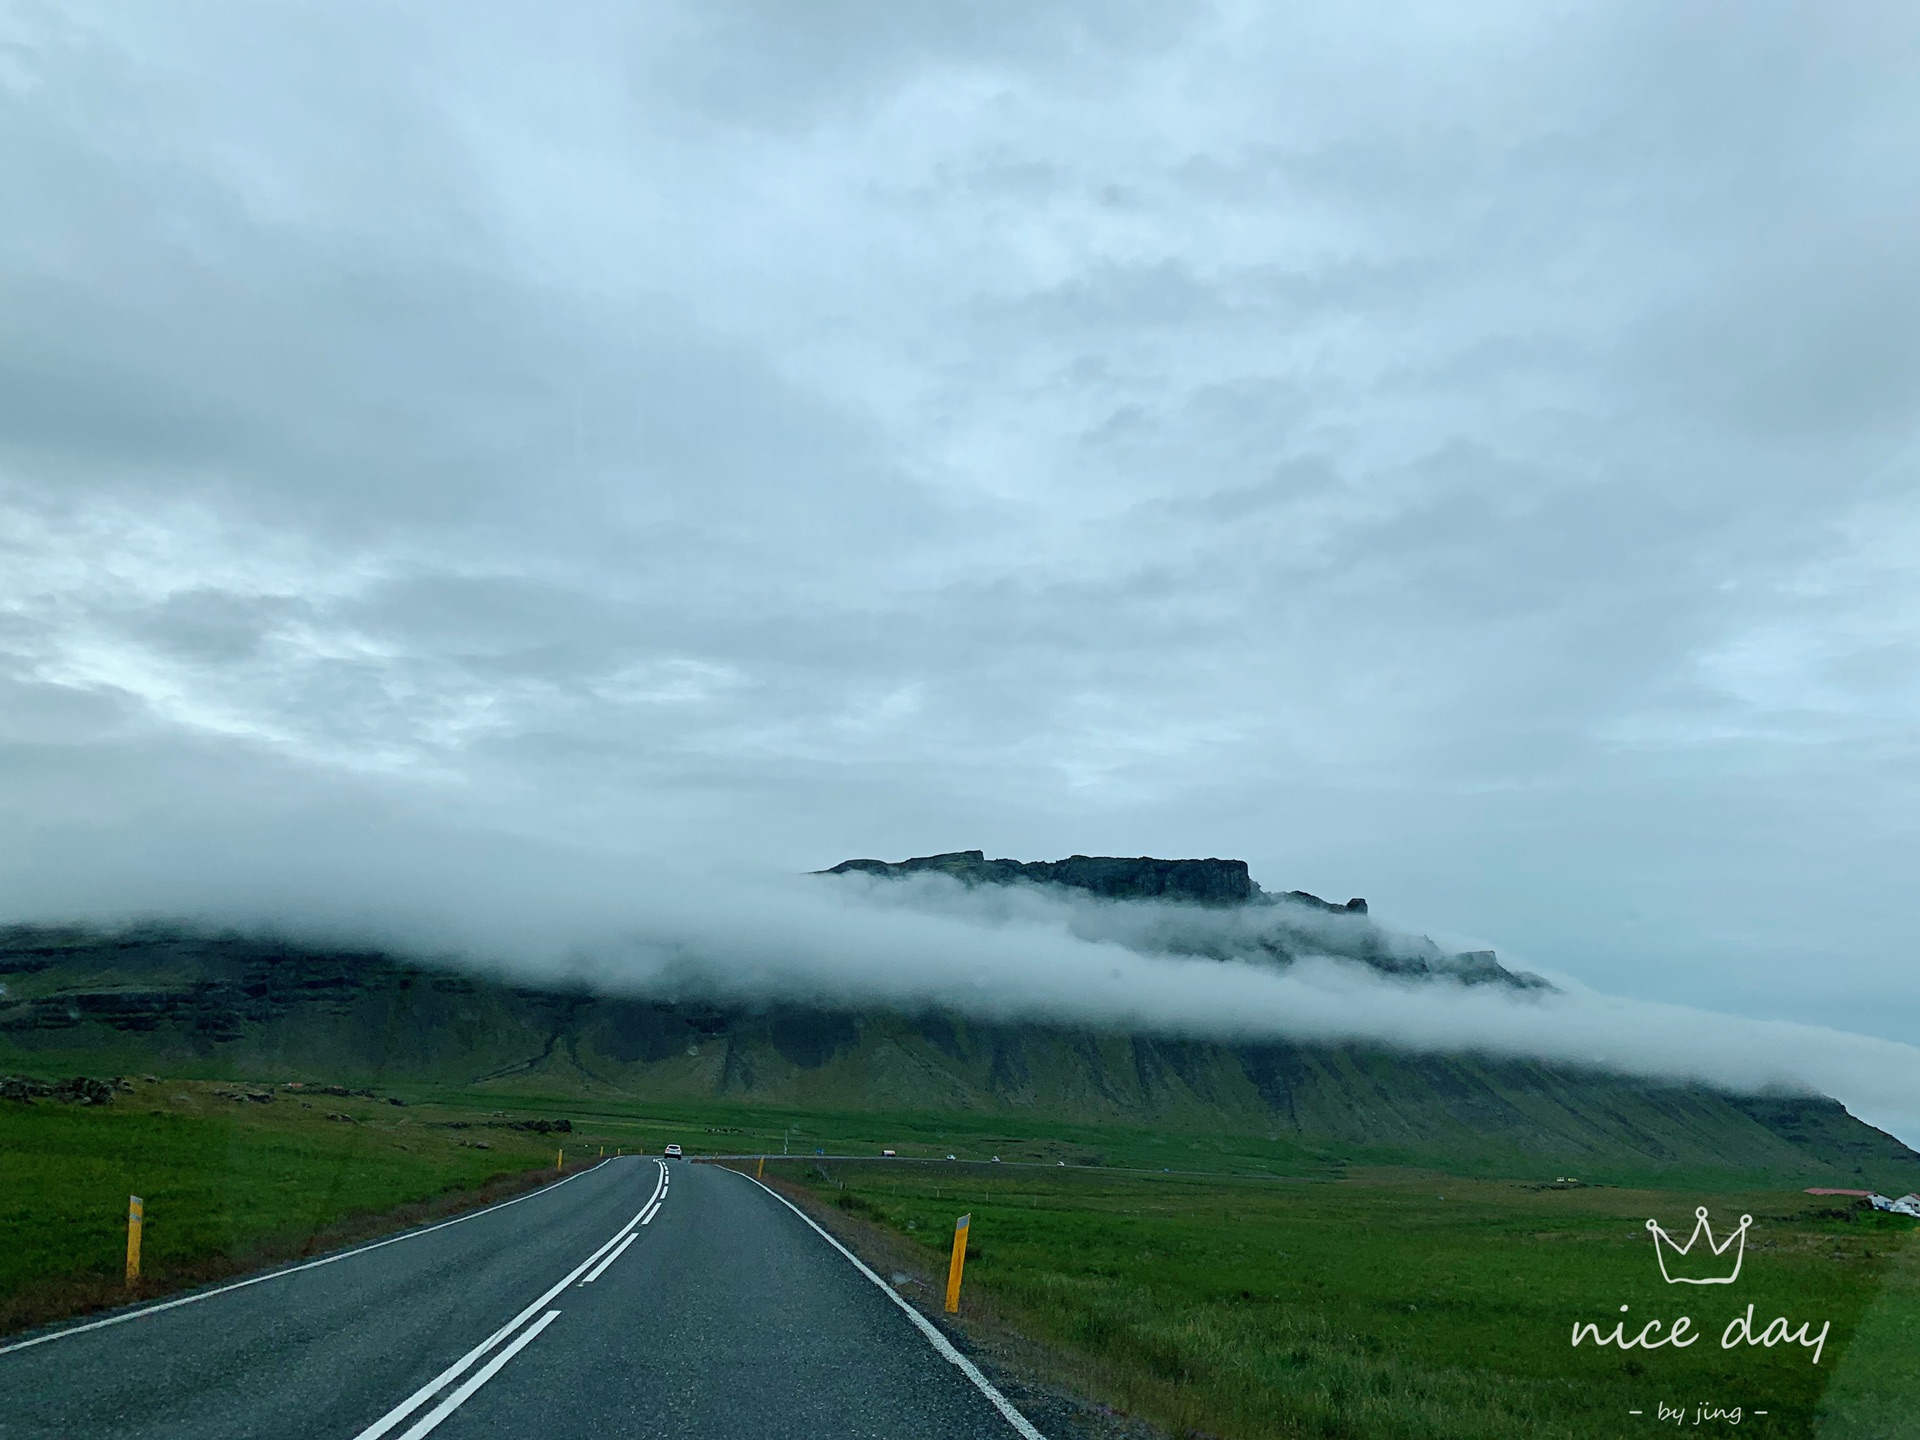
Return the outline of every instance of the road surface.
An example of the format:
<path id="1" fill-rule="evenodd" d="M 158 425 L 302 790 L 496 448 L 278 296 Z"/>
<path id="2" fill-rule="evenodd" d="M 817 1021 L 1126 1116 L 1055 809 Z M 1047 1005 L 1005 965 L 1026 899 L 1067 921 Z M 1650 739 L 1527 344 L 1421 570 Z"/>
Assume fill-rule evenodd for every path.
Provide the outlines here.
<path id="1" fill-rule="evenodd" d="M 841 1436 L 896 1440 L 1008 1440 L 1021 1432 L 990 1388 L 970 1377 L 877 1285 L 797 1213 L 746 1177 L 718 1167 L 625 1156 L 501 1206 L 340 1255 L 97 1323 L 0 1342 L 0 1436 L 7 1440 L 171 1440 L 300 1440 L 468 1440 L 657 1437 L 770 1440 Z"/>

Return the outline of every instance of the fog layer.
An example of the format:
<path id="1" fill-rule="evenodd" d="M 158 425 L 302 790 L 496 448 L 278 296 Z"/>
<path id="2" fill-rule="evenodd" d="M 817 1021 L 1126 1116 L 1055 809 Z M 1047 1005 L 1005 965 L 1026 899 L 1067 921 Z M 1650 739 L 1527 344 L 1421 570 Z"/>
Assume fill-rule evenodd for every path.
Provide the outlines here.
<path id="1" fill-rule="evenodd" d="M 1105 901 L 1052 887 L 967 887 L 940 875 L 901 880 L 769 874 L 481 837 L 440 827 L 340 829 L 338 820 L 318 814 L 277 834 L 217 824 L 176 830 L 169 845 L 132 847 L 89 827 L 0 859 L 0 919 L 126 921 L 146 914 L 286 932 L 309 940 L 374 944 L 524 982 L 586 985 L 602 993 L 913 1010 L 935 1005 L 1002 1022 L 1030 1020 L 1221 1040 L 1369 1041 L 1412 1049 L 1524 1056 L 1743 1088 L 1824 1092 L 1911 1144 L 1920 1140 L 1920 1048 L 1822 1027 L 1607 996 L 1536 963 L 1557 990 L 1520 992 L 1444 979 L 1398 980 L 1299 942 L 1321 930 L 1331 950 L 1350 945 L 1352 920 L 1285 907 L 1298 959 L 1208 958 L 1208 950 L 1259 958 L 1264 908 L 1212 910 L 1190 905 Z M 1381 933 L 1411 953 L 1422 939 L 1386 926 Z"/>

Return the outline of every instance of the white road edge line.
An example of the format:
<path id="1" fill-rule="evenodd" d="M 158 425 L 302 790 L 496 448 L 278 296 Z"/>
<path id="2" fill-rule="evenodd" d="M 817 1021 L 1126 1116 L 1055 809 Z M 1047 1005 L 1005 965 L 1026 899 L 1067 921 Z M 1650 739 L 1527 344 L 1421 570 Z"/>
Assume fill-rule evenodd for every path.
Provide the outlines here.
<path id="1" fill-rule="evenodd" d="M 739 1171 L 733 1171 L 754 1183 L 792 1211 L 839 1252 L 904 1312 L 940 1354 L 959 1369 L 989 1400 L 1024 1440 L 1046 1440 L 1043 1436 L 979 1370 L 970 1360 L 959 1352 L 938 1329 L 903 1298 L 875 1272 L 791 1201 L 756 1178 Z"/>
<path id="2" fill-rule="evenodd" d="M 598 1169 L 604 1160 L 590 1168 L 526 1194 L 420 1229 L 411 1231 L 363 1246 L 109 1317 L 0 1347 L 2 1355 L 208 1299 L 226 1293 L 351 1258 L 390 1245 L 419 1238 L 450 1226 L 462 1223 L 527 1200 L 550 1194 L 562 1186 Z"/>
<path id="3" fill-rule="evenodd" d="M 514 1356 L 561 1314 L 559 1310 L 550 1310 L 525 1331 L 509 1346 L 404 1434 L 400 1440 L 420 1440 L 499 1372 Z"/>
<path id="4" fill-rule="evenodd" d="M 447 1384 L 458 1377 L 491 1349 L 511 1334 L 536 1312 L 545 1306 L 599 1260 L 610 1248 L 633 1232 L 643 1212 L 639 1213 L 559 1282 L 496 1331 L 371 1425 L 356 1435 L 353 1440 L 376 1440 L 397 1426 Z M 657 1182 L 655 1198 L 661 1193 Z"/>
<path id="5" fill-rule="evenodd" d="M 612 1265 L 637 1238 L 637 1234 L 630 1232 L 608 1256 L 579 1283 L 584 1285 L 593 1283 Z"/>

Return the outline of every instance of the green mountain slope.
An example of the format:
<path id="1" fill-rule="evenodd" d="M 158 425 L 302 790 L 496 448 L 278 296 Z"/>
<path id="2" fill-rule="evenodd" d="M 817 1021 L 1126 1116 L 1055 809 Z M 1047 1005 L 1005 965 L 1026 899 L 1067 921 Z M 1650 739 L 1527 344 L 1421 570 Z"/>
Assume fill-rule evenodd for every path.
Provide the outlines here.
<path id="1" fill-rule="evenodd" d="M 955 1015 L 731 1007 L 600 997 L 503 984 L 371 953 L 316 950 L 277 942 L 158 929 L 121 933 L 15 928 L 0 935 L 0 1067 L 42 1074 L 155 1071 L 250 1078 L 426 1084 L 839 1110 L 952 1110 L 1252 1134 L 1296 1141 L 1351 1158 L 1411 1159 L 1445 1166 L 1628 1175 L 1668 1169 L 1712 1169 L 1793 1184 L 1850 1183 L 1909 1190 L 1920 1184 L 1920 1157 L 1827 1099 L 1742 1096 L 1522 1060 L 1407 1054 L 1357 1045 L 1227 1045 L 1033 1025 L 987 1025 Z"/>

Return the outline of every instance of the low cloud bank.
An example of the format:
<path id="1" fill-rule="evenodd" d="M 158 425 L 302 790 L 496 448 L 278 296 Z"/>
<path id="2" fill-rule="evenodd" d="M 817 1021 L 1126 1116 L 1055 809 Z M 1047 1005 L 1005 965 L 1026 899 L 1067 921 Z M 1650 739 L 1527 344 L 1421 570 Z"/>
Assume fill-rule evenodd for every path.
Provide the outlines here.
<path id="1" fill-rule="evenodd" d="M 987 925 L 1025 924 L 1064 930 L 1082 941 L 1112 943 L 1142 954 L 1241 961 L 1266 968 L 1284 968 L 1301 958 L 1340 958 L 1388 975 L 1449 977 L 1470 983 L 1504 983 L 1522 988 L 1544 985 L 1538 976 L 1514 973 L 1492 963 L 1492 951 L 1449 953 L 1430 938 L 1384 926 L 1361 909 L 1339 907 L 1300 892 L 1258 895 L 1250 904 L 1153 903 L 1114 898 L 1060 884 L 984 883 L 925 870 L 888 879 L 857 871 L 821 877 L 876 907 L 942 914 Z"/>
<path id="2" fill-rule="evenodd" d="M 677 870 L 657 862 L 506 848 L 446 834 L 407 846 L 317 844 L 301 859 L 273 847 L 183 845 L 164 855 L 93 852 L 86 870 L 16 856 L 0 892 L 0 920 L 118 920 L 154 913 L 441 957 L 523 982 L 583 983 L 606 993 L 916 1009 L 937 1005 L 1000 1021 L 1034 1020 L 1233 1041 L 1276 1039 L 1377 1042 L 1411 1049 L 1527 1056 L 1746 1090 L 1780 1089 L 1831 1094 L 1863 1118 L 1920 1147 L 1920 1048 L 1820 1027 L 1739 1017 L 1600 994 L 1549 970 L 1556 992 L 1389 977 L 1349 958 L 1308 953 L 1262 962 L 1257 913 L 1098 899 L 1030 887 L 965 887 L 940 875 L 894 880 Z M 1324 928 L 1332 951 L 1351 919 L 1289 915 L 1302 936 Z M 1253 958 L 1215 959 L 1207 947 L 1238 947 Z M 1398 946 L 1420 941 L 1382 931 Z"/>
<path id="3" fill-rule="evenodd" d="M 1257 914 L 1057 896 L 1036 889 L 970 890 L 938 877 L 903 882 L 811 878 L 709 897 L 687 894 L 655 908 L 642 926 L 568 956 L 567 967 L 600 988 L 836 1004 L 939 1005 L 998 1020 L 1035 1019 L 1213 1039 L 1371 1040 L 1411 1049 L 1527 1056 L 1749 1090 L 1813 1091 L 1841 1098 L 1855 1113 L 1913 1143 L 1920 1142 L 1920 1048 L 1810 1025 L 1756 1020 L 1599 994 L 1562 975 L 1557 992 L 1523 992 L 1430 979 L 1396 980 L 1337 956 L 1308 956 L 1283 965 L 1167 953 L 1193 944 L 1195 929 L 1210 938 L 1234 937 L 1261 923 Z M 1344 927 L 1346 919 L 1300 917 L 1304 926 Z"/>

